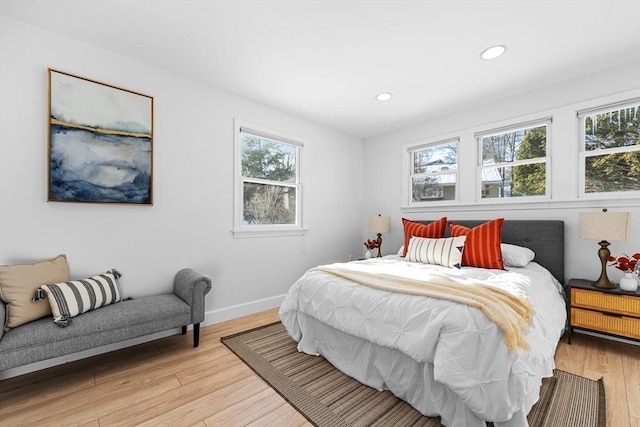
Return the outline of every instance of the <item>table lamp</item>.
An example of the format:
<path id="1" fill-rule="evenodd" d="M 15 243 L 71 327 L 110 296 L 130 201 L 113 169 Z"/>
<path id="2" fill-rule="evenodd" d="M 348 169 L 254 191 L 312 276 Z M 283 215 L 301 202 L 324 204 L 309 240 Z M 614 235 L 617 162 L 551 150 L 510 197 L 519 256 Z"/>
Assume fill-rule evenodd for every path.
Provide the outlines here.
<path id="1" fill-rule="evenodd" d="M 385 234 L 390 232 L 391 222 L 391 217 L 382 217 L 380 214 L 376 217 L 369 217 L 369 233 L 373 233 L 377 234 L 378 250 L 377 258 L 382 256 L 381 251 L 382 239 L 381 235 Z"/>
<path id="2" fill-rule="evenodd" d="M 608 248 L 610 244 L 608 240 L 617 241 L 626 241 L 628 238 L 628 233 L 630 213 L 608 213 L 604 208 L 602 213 L 580 213 L 579 222 L 579 237 L 582 239 L 588 239 L 599 240 L 600 249 L 598 250 L 598 254 L 601 264 L 601 273 L 599 278 L 591 285 L 601 288 L 612 289 L 617 287 L 608 279 L 606 271 L 607 263 L 610 252 Z"/>

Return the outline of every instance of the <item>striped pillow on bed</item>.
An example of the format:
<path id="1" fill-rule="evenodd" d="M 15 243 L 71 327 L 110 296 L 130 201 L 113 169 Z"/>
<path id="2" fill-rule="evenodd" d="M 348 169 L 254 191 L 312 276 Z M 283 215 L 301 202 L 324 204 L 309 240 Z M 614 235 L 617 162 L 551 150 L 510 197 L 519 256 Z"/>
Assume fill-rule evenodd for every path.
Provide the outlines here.
<path id="1" fill-rule="evenodd" d="M 45 285 L 40 286 L 40 290 L 45 292 L 53 314 L 54 319 L 54 323 L 61 327 L 66 327 L 71 322 L 71 318 L 91 310 L 104 306 L 118 302 L 122 299 L 117 280 L 121 276 L 115 269 L 111 271 L 82 280 L 71 281 Z M 42 299 L 42 295 L 36 292 L 35 300 Z"/>
<path id="2" fill-rule="evenodd" d="M 407 259 L 412 262 L 416 262 L 439 265 L 452 268 L 461 268 L 461 263 L 466 236 L 459 237 L 432 239 L 428 238 L 412 237 L 409 242 L 409 247 L 407 253 Z"/>

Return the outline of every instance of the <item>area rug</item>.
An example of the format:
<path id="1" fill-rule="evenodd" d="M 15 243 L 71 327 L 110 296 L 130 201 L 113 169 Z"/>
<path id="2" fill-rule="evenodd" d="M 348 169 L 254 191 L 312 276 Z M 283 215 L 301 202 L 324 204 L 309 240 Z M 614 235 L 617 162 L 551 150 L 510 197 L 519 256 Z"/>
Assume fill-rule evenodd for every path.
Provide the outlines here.
<path id="1" fill-rule="evenodd" d="M 261 377 L 268 384 L 313 424 L 320 427 L 349 426 L 416 426 L 441 427 L 440 418 L 424 416 L 388 391 L 381 392 L 362 384 L 340 372 L 322 357 L 308 355 L 297 351 L 297 343 L 290 337 L 281 322 L 221 338 L 222 342 Z M 595 381 L 565 372 L 556 369 L 553 377 L 543 379 L 539 400 L 528 415 L 530 427 L 606 427 L 606 406 L 603 380 Z"/>

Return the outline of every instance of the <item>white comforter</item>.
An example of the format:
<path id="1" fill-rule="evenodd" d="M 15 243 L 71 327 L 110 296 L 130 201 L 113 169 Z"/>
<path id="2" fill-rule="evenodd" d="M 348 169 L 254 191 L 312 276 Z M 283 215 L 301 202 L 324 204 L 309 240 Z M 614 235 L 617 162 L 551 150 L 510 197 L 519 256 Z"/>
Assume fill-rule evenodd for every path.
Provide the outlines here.
<path id="1" fill-rule="evenodd" d="M 490 282 L 497 287 L 516 288 L 529 298 L 534 310 L 534 316 L 524 335 L 532 350 L 509 353 L 504 343 L 501 330 L 477 309 L 445 300 L 378 290 L 314 269 L 307 271 L 290 289 L 280 309 L 280 317 L 288 332 L 299 343 L 298 350 L 313 354 L 322 354 L 330 360 L 340 358 L 337 346 L 348 337 L 354 337 L 354 343 L 372 343 L 382 350 L 367 363 L 360 347 L 357 351 L 362 363 L 337 362 L 339 368 L 363 382 L 380 389 L 387 388 L 410 403 L 425 415 L 441 415 L 444 425 L 482 425 L 484 420 L 513 425 L 526 425 L 525 416 L 538 398 L 538 392 L 542 377 L 552 376 L 555 349 L 565 325 L 566 313 L 561 286 L 546 269 L 533 262 L 522 268 L 507 267 L 508 271 L 480 269 L 466 267 L 461 270 L 408 262 L 396 255 L 358 262 L 359 266 L 369 264 L 375 272 L 386 266 L 395 271 L 402 270 L 415 277 L 430 269 L 438 274 Z M 421 374 L 422 378 L 391 378 L 401 371 L 397 365 L 401 360 L 429 371 Z M 324 339 L 316 339 L 312 328 L 336 331 L 336 345 Z M 394 368 L 378 367 L 382 353 Z M 342 348 L 345 358 L 354 357 L 349 348 Z M 416 369 L 406 370 L 415 376 Z"/>

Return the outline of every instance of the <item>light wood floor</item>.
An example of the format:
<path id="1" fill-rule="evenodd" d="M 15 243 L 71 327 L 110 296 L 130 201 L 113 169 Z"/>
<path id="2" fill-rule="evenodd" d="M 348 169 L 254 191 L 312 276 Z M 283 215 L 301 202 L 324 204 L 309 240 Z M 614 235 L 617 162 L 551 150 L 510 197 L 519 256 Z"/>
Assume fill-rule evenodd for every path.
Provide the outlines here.
<path id="1" fill-rule="evenodd" d="M 193 349 L 191 333 L 173 336 L 18 377 L 0 381 L 0 426 L 57 426 L 62 425 L 91 426 L 136 425 L 162 426 L 311 426 L 308 422 L 219 342 L 220 337 L 278 320 L 278 310 L 274 309 L 253 315 L 202 328 L 200 347 Z M 573 345 L 569 345 L 563 340 L 557 349 L 556 362 L 559 369 L 594 379 L 604 377 L 607 396 L 608 427 L 640 427 L 640 347 L 574 333 Z"/>

